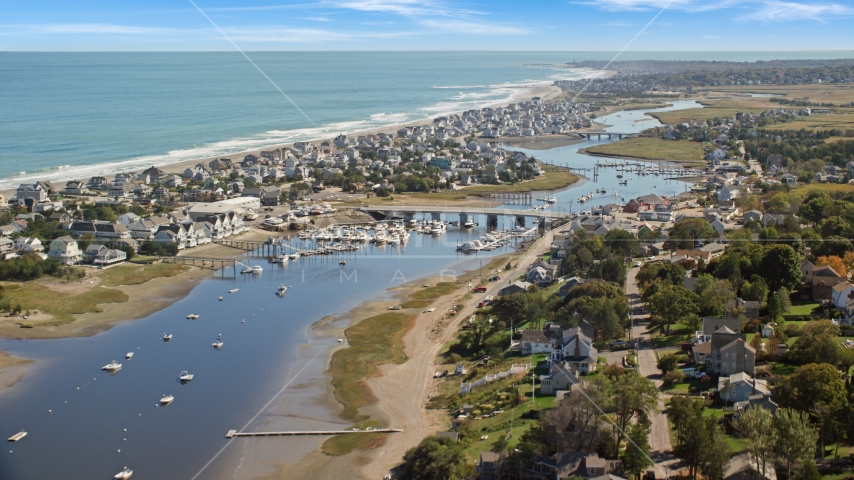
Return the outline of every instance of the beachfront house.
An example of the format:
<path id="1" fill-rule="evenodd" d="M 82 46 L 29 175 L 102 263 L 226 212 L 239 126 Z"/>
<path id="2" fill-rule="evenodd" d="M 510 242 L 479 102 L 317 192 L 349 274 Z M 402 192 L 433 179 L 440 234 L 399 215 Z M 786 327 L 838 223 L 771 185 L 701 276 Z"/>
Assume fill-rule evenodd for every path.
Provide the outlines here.
<path id="1" fill-rule="evenodd" d="M 94 245 L 89 245 L 84 253 L 86 261 L 96 266 L 102 267 L 124 262 L 127 256 L 126 252 L 118 249 L 111 249 L 103 245 L 92 244 Z"/>
<path id="2" fill-rule="evenodd" d="M 50 243 L 48 257 L 57 260 L 64 265 L 71 265 L 76 264 L 82 261 L 84 257 L 83 253 L 80 249 L 76 240 L 69 236 L 63 236 L 55 239 Z"/>

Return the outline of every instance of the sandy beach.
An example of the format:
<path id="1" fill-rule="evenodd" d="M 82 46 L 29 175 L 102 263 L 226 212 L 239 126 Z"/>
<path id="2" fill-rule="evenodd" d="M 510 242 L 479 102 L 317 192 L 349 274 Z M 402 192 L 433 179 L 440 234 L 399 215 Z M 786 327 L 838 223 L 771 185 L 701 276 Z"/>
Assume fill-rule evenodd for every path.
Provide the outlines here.
<path id="1" fill-rule="evenodd" d="M 241 160 L 243 156 L 252 153 L 257 154 L 263 150 L 270 150 L 292 146 L 293 142 L 280 144 L 271 144 L 259 149 L 248 150 L 227 155 L 220 155 L 208 157 L 202 157 L 182 162 L 167 164 L 152 164 L 168 173 L 175 173 L 180 174 L 187 168 L 202 163 L 206 164 L 215 159 L 228 157 L 234 160 Z M 552 99 L 562 94 L 562 90 L 555 86 L 535 86 L 531 87 L 520 87 L 521 92 L 508 101 L 498 102 L 487 106 L 494 107 L 505 106 L 511 103 L 516 103 L 529 100 L 534 97 L 538 96 L 545 100 Z M 375 134 L 383 132 L 392 133 L 405 126 L 425 125 L 432 122 L 432 118 L 426 118 L 403 123 L 386 125 L 378 128 L 350 132 L 346 132 L 347 135 L 353 136 Z M 0 190 L 0 195 L 7 199 L 15 196 L 15 190 Z M 335 137 L 324 136 L 309 141 L 314 142 L 320 142 L 326 140 L 331 140 Z M 88 178 L 69 178 L 65 181 L 76 180 L 88 181 Z M 58 187 L 65 185 L 61 182 L 56 182 Z M 142 170 L 133 170 L 129 173 L 137 173 Z M 119 173 L 118 170 L 112 173 Z"/>

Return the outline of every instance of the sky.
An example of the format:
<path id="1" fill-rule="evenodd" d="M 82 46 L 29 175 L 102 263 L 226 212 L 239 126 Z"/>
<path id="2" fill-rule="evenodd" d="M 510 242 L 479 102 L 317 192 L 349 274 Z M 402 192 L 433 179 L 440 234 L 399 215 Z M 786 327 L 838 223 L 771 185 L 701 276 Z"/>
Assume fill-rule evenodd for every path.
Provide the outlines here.
<path id="1" fill-rule="evenodd" d="M 758 0 L 573 0 L 569 1 L 443 0 L 170 0 L 31 0 L 16 2 L 7 0 L 0 11 L 0 51 L 227 51 L 237 47 L 249 51 L 272 50 L 296 51 L 315 50 L 500 50 L 573 51 L 724 51 L 811 50 L 850 50 L 854 54 L 854 1 Z"/>

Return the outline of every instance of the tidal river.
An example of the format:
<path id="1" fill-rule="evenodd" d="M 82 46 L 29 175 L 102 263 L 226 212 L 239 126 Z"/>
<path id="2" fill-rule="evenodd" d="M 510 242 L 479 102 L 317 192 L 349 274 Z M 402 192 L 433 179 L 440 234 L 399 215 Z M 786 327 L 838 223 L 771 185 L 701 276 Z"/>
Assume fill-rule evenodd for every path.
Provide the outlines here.
<path id="1" fill-rule="evenodd" d="M 334 338 L 316 336 L 308 328 L 323 317 L 348 310 L 365 301 L 384 295 L 388 288 L 428 276 L 451 275 L 486 264 L 489 257 L 508 252 L 507 248 L 465 257 L 455 252 L 455 244 L 485 233 L 484 220 L 479 218 L 480 226 L 467 235 L 452 227 L 441 237 L 413 234 L 406 248 L 368 246 L 358 251 L 338 256 L 302 258 L 283 266 L 269 264 L 266 259 L 247 256 L 246 263 L 265 267 L 262 275 L 234 275 L 230 269 L 198 285 L 187 297 L 143 319 L 123 323 L 93 337 L 26 341 L 0 340 L 0 350 L 35 361 L 22 381 L 0 394 L 0 433 L 7 437 L 23 429 L 30 433 L 22 442 L 6 444 L 9 451 L 0 455 L 0 479 L 109 479 L 126 465 L 135 471 L 134 478 L 167 479 L 217 478 L 223 475 L 214 457 L 227 443 L 225 433 L 231 429 L 259 430 L 272 419 L 264 407 L 274 396 L 306 409 L 276 423 L 294 429 L 344 424 L 299 388 L 305 366 L 338 345 Z M 569 200 L 597 187 L 627 198 L 646 193 L 673 194 L 683 190 L 681 183 L 651 178 L 630 178 L 628 187 L 619 188 L 613 174 L 603 175 L 557 193 L 557 208 L 569 208 Z M 533 154 L 546 160 L 589 169 L 599 159 L 577 154 L 578 149 L 600 142 L 594 141 Z M 639 122 L 644 113 L 634 110 L 601 118 L 613 131 L 632 132 L 658 124 L 655 120 Z M 113 375 L 99 369 L 115 358 L 124 366 Z M 194 380 L 183 385 L 177 377 L 184 369 L 195 375 Z M 173 395 L 176 399 L 166 407 L 156 406 L 163 395 Z M 278 284 L 291 287 L 283 298 L 274 295 Z M 303 439 L 293 439 L 294 452 L 302 445 L 317 445 Z M 695 102 L 677 102 L 673 109 L 696 107 Z M 220 333 L 225 344 L 219 349 L 211 348 Z M 322 362 L 315 367 L 315 377 L 322 378 Z M 185 319 L 190 312 L 200 314 L 197 320 Z M 135 352 L 131 360 L 123 358 L 127 352 Z M 601 202 L 614 200 L 606 193 Z M 165 343 L 164 332 L 174 336 Z"/>

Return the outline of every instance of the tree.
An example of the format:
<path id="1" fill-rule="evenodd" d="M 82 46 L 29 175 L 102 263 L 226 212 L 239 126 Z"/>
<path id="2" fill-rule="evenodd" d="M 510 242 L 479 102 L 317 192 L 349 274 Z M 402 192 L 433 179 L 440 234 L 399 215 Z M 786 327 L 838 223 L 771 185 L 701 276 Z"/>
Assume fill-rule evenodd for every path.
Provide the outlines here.
<path id="1" fill-rule="evenodd" d="M 740 292 L 740 297 L 745 300 L 758 301 L 763 305 L 767 301 L 769 289 L 764 279 L 757 275 L 753 275 L 749 281 L 746 281 L 742 284 Z"/>
<path id="2" fill-rule="evenodd" d="M 833 235 L 826 237 L 821 241 L 810 242 L 810 246 L 812 247 L 812 254 L 816 256 L 829 256 L 833 255 L 843 257 L 854 249 L 850 240 L 842 236 Z"/>
<path id="3" fill-rule="evenodd" d="M 632 257 L 637 256 L 640 252 L 639 240 L 630 231 L 619 229 L 614 229 L 607 232 L 604 238 L 604 243 L 613 253 L 623 257 Z"/>
<path id="4" fill-rule="evenodd" d="M 803 364 L 816 362 L 835 365 L 838 357 L 838 349 L 842 347 L 837 343 L 836 338 L 840 329 L 827 320 L 804 322 L 800 335 L 795 341 L 788 355 L 794 362 Z"/>
<path id="5" fill-rule="evenodd" d="M 470 469 L 467 464 L 466 454 L 460 443 L 444 437 L 427 436 L 419 445 L 408 450 L 404 456 L 403 463 L 400 467 L 400 478 L 419 480 L 435 480 L 460 479 L 470 473 Z"/>
<path id="6" fill-rule="evenodd" d="M 815 264 L 817 266 L 821 266 L 828 265 L 836 271 L 839 275 L 843 276 L 847 276 L 848 270 L 842 258 L 834 255 L 829 256 L 822 256 L 817 258 Z"/>
<path id="7" fill-rule="evenodd" d="M 611 384 L 612 392 L 612 407 L 616 416 L 615 423 L 617 427 L 614 431 L 614 441 L 616 448 L 614 455 L 618 456 L 624 436 L 623 432 L 627 431 L 633 419 L 637 417 L 639 422 L 647 422 L 649 412 L 656 408 L 658 403 L 658 390 L 654 383 L 630 369 L 622 375 L 615 377 Z"/>
<path id="8" fill-rule="evenodd" d="M 777 410 L 774 417 L 774 426 L 776 433 L 775 454 L 785 462 L 787 470 L 787 478 L 792 478 L 792 468 L 804 464 L 812 459 L 818 439 L 818 434 L 815 429 L 810 423 L 807 413 L 787 408 Z"/>
<path id="9" fill-rule="evenodd" d="M 634 424 L 628 432 L 628 444 L 622 456 L 622 464 L 624 471 L 639 480 L 644 470 L 653 464 L 650 459 L 650 447 L 648 442 L 649 434 L 649 429 L 644 426 L 639 424 Z"/>
<path id="10" fill-rule="evenodd" d="M 803 203 L 800 206 L 798 210 L 798 215 L 802 218 L 810 222 L 817 223 L 821 221 L 823 217 L 823 210 L 831 204 L 831 202 L 826 192 L 815 190 L 809 192 Z"/>
<path id="11" fill-rule="evenodd" d="M 578 393 L 578 400 L 562 404 L 546 411 L 543 417 L 543 421 L 550 431 L 557 432 L 572 451 L 592 451 L 608 434 L 603 426 L 607 425 L 602 421 L 600 406 L 609 404 L 609 380 L 601 375 L 597 375 L 573 387 L 574 395 Z"/>
<path id="12" fill-rule="evenodd" d="M 657 364 L 658 369 L 665 373 L 672 371 L 678 368 L 678 357 L 671 353 L 661 356 Z"/>
<path id="13" fill-rule="evenodd" d="M 668 415 L 676 431 L 676 444 L 674 448 L 675 455 L 685 461 L 689 469 L 689 473 L 692 478 L 696 478 L 698 471 L 711 479 L 722 479 L 729 460 L 729 448 L 725 438 L 717 423 L 717 417 L 703 418 L 704 401 L 697 398 L 674 396 L 668 410 Z"/>
<path id="14" fill-rule="evenodd" d="M 785 287 L 790 290 L 796 288 L 800 283 L 801 278 L 800 259 L 795 251 L 789 245 L 771 245 L 764 253 L 760 264 L 762 271 L 770 289 L 776 291 L 781 287 Z"/>
<path id="15" fill-rule="evenodd" d="M 688 218 L 677 221 L 671 229 L 669 238 L 665 243 L 665 247 L 671 250 L 682 249 L 693 249 L 696 241 L 700 241 L 717 237 L 717 233 L 708 221 L 698 218 Z"/>
<path id="16" fill-rule="evenodd" d="M 701 292 L 699 292 L 699 299 L 700 313 L 705 316 L 721 316 L 729 309 L 731 312 L 735 304 L 736 294 L 730 281 L 722 279 L 714 282 Z"/>
<path id="17" fill-rule="evenodd" d="M 739 413 L 733 424 L 734 429 L 739 432 L 740 436 L 749 440 L 748 451 L 752 459 L 756 461 L 756 470 L 762 478 L 766 478 L 767 467 L 773 460 L 774 448 L 777 440 L 773 417 L 769 410 L 762 408 L 750 408 Z M 755 338 L 759 338 L 758 334 Z"/>
<path id="18" fill-rule="evenodd" d="M 669 335 L 671 325 L 679 322 L 682 318 L 699 312 L 699 297 L 695 293 L 688 290 L 681 286 L 675 286 L 669 285 L 662 288 L 648 299 L 647 303 L 655 315 L 657 319 L 666 325 L 666 333 Z"/>
<path id="19" fill-rule="evenodd" d="M 776 294 L 778 298 L 781 309 L 783 313 L 788 313 L 791 309 L 792 305 L 791 304 L 790 291 L 785 287 L 780 287 Z"/>
<path id="20" fill-rule="evenodd" d="M 782 406 L 805 411 L 811 411 L 816 403 L 822 403 L 830 405 L 845 405 L 847 401 L 847 390 L 841 374 L 833 365 L 812 363 L 798 368 L 774 388 L 779 402 Z"/>
<path id="21" fill-rule="evenodd" d="M 786 194 L 781 192 L 776 194 L 769 199 L 765 205 L 766 210 L 772 212 L 785 212 L 789 211 L 791 206 L 789 196 Z"/>
<path id="22" fill-rule="evenodd" d="M 685 276 L 685 270 L 678 265 L 668 262 L 646 263 L 641 267 L 636 275 L 636 283 L 641 291 L 645 291 L 653 282 L 660 281 L 666 285 L 683 285 Z"/>

